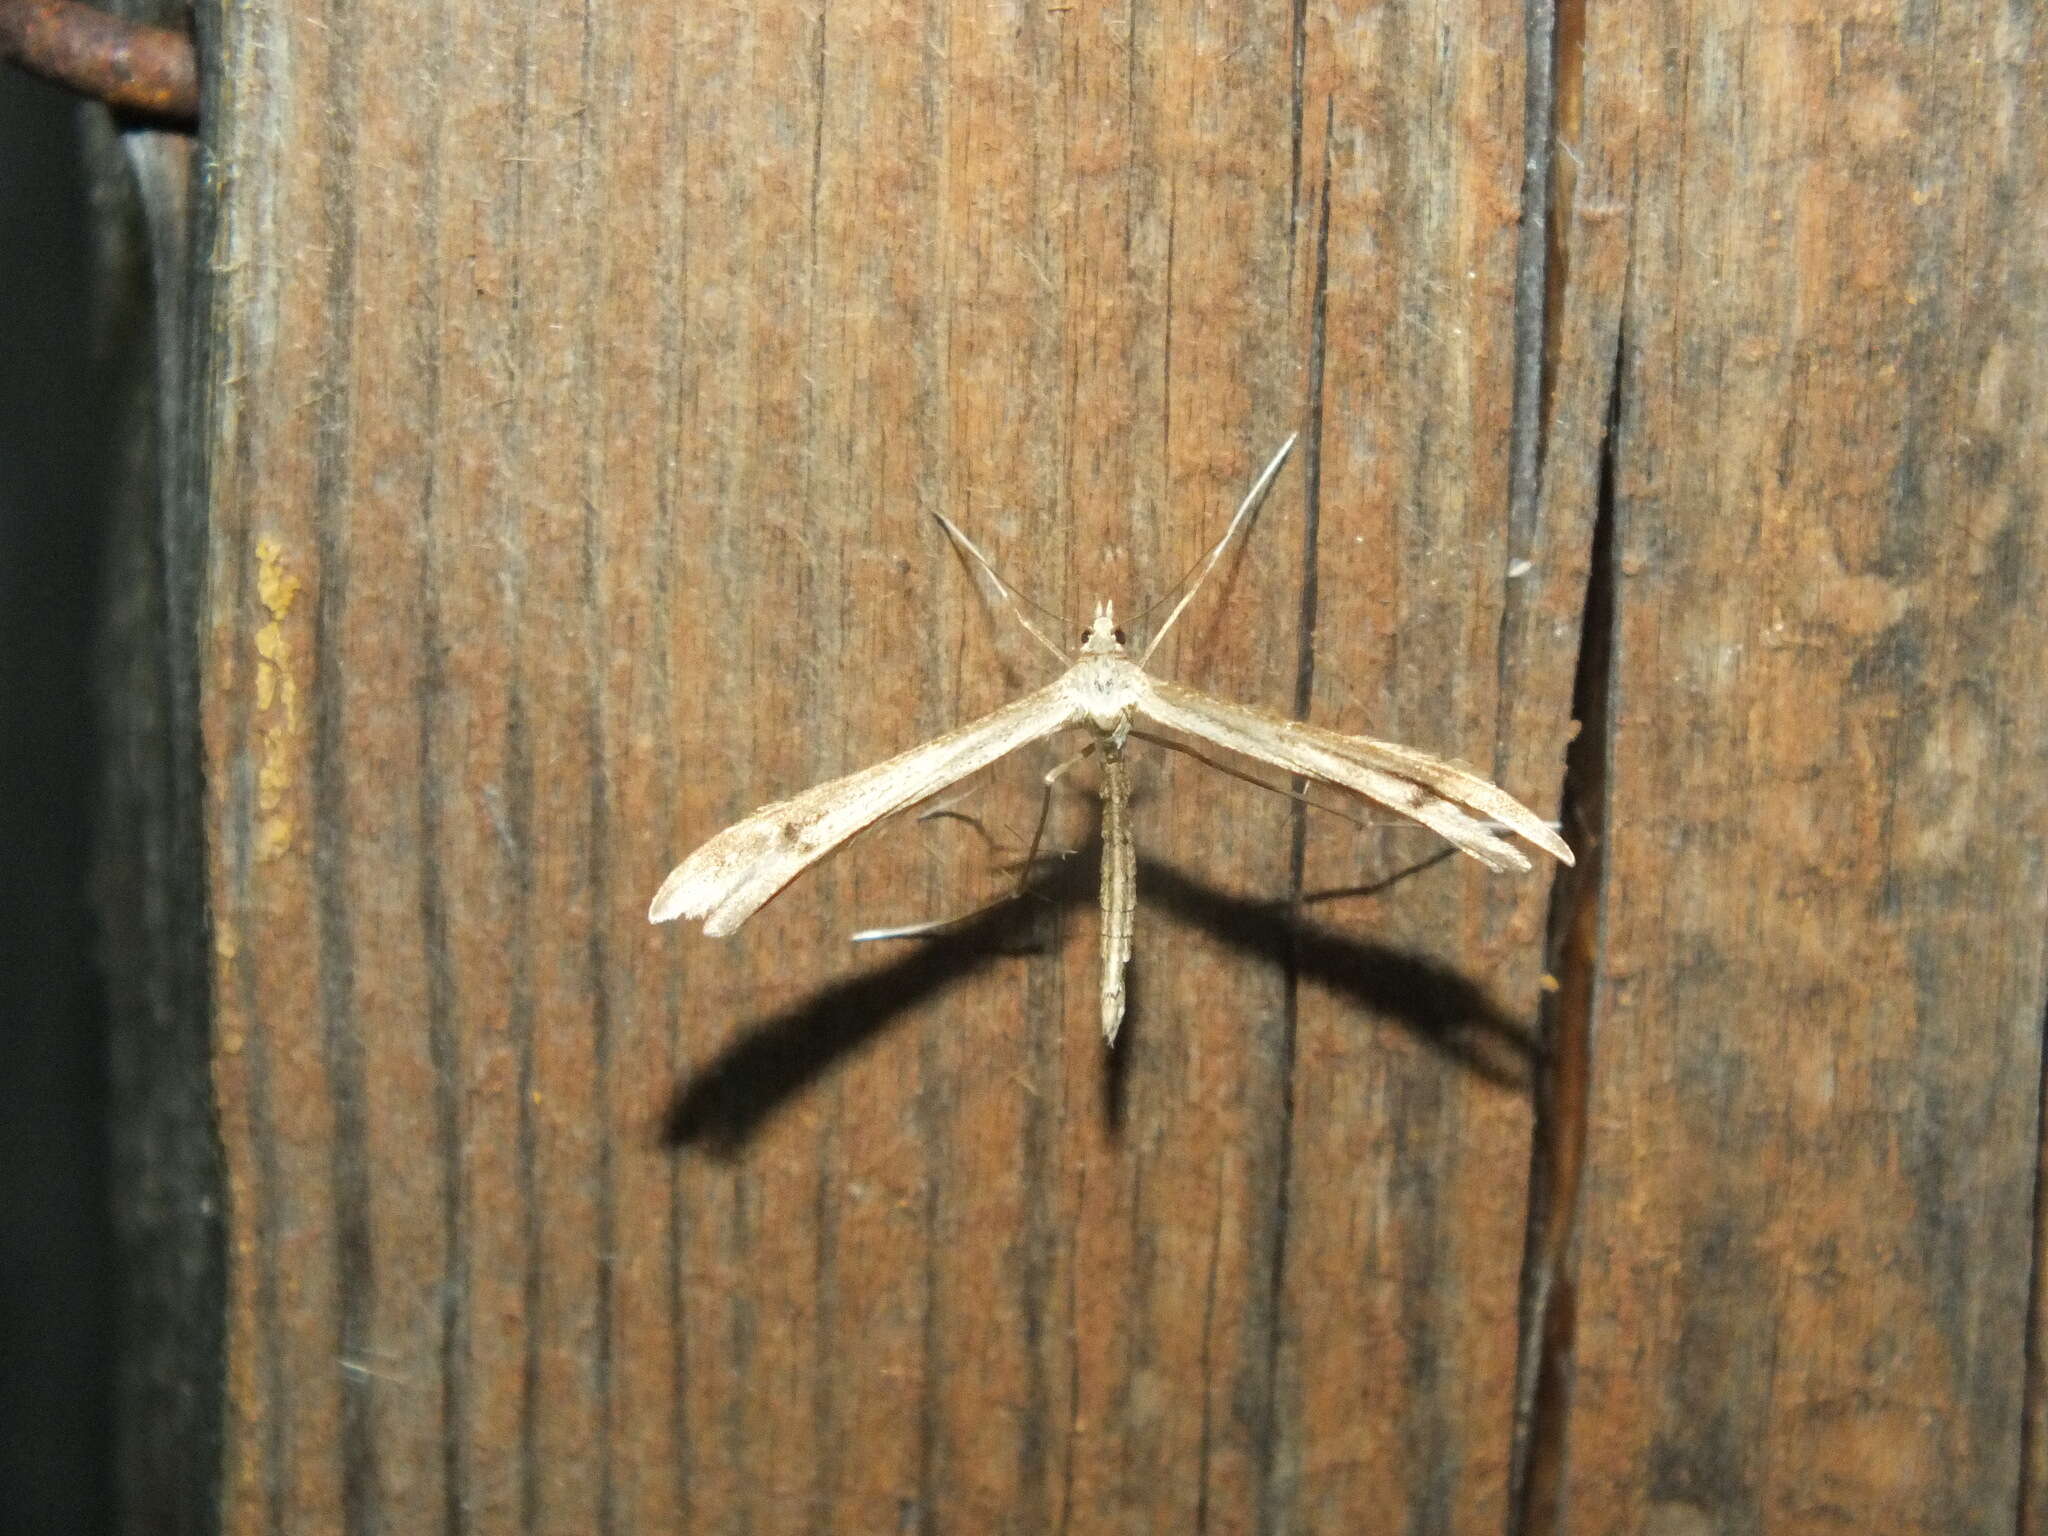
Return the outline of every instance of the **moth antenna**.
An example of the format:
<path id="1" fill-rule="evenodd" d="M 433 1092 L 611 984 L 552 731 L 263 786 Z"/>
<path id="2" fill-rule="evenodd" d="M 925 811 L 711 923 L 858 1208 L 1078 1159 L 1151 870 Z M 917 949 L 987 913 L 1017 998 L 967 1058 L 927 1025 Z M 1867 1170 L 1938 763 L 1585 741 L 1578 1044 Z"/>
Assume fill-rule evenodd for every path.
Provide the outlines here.
<path id="1" fill-rule="evenodd" d="M 1264 494 L 1297 440 L 1298 433 L 1289 436 L 1250 489 L 1223 535 L 1207 555 L 1194 582 L 1173 609 L 1165 623 L 1153 636 L 1139 660 L 1140 667 L 1145 666 L 1199 590 L 1235 535 L 1261 501 Z"/>
<path id="2" fill-rule="evenodd" d="M 1025 613 L 1025 606 L 1044 609 L 1005 580 L 962 530 L 942 513 L 934 512 L 934 516 L 959 547 L 972 558 L 1008 603 L 1013 614 L 1022 627 L 1042 646 L 1064 665 L 1071 661 L 1069 654 L 1042 631 Z"/>

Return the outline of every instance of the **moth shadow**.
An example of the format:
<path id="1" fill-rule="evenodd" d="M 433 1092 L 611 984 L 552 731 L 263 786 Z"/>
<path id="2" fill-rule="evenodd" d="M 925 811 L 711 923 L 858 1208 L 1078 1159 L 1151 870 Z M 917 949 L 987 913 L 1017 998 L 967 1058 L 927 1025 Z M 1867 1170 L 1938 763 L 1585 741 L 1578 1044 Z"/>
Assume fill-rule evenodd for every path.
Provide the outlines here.
<path id="1" fill-rule="evenodd" d="M 1240 951 L 1342 994 L 1465 1069 L 1492 1083 L 1530 1092 L 1539 1042 L 1533 1023 L 1510 1014 L 1469 977 L 1431 957 L 1359 937 L 1301 915 L 1299 908 L 1286 904 L 1252 902 L 1225 893 L 1170 864 L 1150 860 L 1140 868 L 1141 895 Z M 1380 881 L 1348 890 L 1312 893 L 1306 900 L 1369 899 L 1455 855 L 1447 849 Z"/>
<path id="2" fill-rule="evenodd" d="M 1099 841 L 1092 840 L 1037 879 L 1017 899 L 999 904 L 942 933 L 910 944 L 889 964 L 825 985 L 758 1024 L 681 1082 L 662 1119 L 661 1142 L 672 1150 L 695 1145 L 716 1156 L 735 1157 L 775 1113 L 842 1061 L 865 1047 L 893 1021 L 988 965 L 1019 952 L 1019 927 L 1032 924 L 1034 909 L 1094 906 L 1099 869 Z M 1434 959 L 1358 937 L 1304 917 L 1291 905 L 1249 901 L 1214 887 L 1173 865 L 1147 858 L 1139 862 L 1139 895 L 1249 955 L 1338 991 L 1483 1079 L 1528 1091 L 1537 1047 L 1533 1027 L 1503 1010 L 1474 981 Z M 1112 1132 L 1122 1129 L 1131 1041 L 1105 1052 L 1101 1110 Z M 1312 894 L 1307 900 L 1368 899 L 1452 856 L 1447 849 L 1368 887 Z M 1125 1035 L 1143 1029 L 1144 960 L 1135 956 Z"/>
<path id="3" fill-rule="evenodd" d="M 1019 924 L 1028 921 L 1027 908 L 1042 901 L 1061 907 L 1093 895 L 1094 868 L 1076 859 L 1063 861 L 1016 899 L 1001 903 L 944 932 L 903 946 L 897 959 L 856 976 L 826 984 L 758 1024 L 681 1082 L 662 1119 L 661 1141 L 672 1150 L 694 1145 L 720 1157 L 735 1157 L 776 1111 L 841 1062 L 866 1046 L 894 1020 L 990 964 L 1016 953 Z"/>

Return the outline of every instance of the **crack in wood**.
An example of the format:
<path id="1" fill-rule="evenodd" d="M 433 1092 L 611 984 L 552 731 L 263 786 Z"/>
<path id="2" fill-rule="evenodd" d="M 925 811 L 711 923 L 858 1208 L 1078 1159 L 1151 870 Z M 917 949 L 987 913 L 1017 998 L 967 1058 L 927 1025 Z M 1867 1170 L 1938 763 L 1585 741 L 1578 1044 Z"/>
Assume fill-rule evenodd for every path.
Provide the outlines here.
<path id="1" fill-rule="evenodd" d="M 1592 1036 L 1604 935 L 1609 767 L 1612 751 L 1616 586 L 1616 464 L 1622 419 L 1627 340 L 1625 319 L 1616 335 L 1573 706 L 1578 732 L 1569 748 L 1560 815 L 1580 861 L 1555 879 L 1549 916 L 1547 984 L 1539 1015 L 1539 1052 L 1533 1072 L 1534 1113 L 1510 1473 L 1509 1536 L 1544 1536 L 1558 1529 L 1569 1427 L 1576 1332 L 1577 1221 L 1587 1132 Z"/>

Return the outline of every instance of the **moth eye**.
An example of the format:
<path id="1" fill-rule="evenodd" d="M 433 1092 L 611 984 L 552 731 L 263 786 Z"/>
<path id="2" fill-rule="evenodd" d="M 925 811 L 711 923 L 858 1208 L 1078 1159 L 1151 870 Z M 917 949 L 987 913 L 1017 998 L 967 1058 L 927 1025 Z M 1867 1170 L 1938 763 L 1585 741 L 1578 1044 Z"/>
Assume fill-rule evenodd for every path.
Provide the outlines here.
<path id="1" fill-rule="evenodd" d="M 1123 629 L 1117 628 L 1113 630 L 1113 638 L 1116 643 L 1121 646 L 1126 644 L 1126 635 Z"/>

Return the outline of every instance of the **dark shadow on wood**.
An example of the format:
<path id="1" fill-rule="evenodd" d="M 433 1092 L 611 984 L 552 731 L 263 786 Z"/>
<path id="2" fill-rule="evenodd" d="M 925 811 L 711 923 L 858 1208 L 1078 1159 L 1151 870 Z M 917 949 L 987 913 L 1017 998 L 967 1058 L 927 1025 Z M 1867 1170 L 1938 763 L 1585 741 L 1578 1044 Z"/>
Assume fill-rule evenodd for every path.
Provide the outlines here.
<path id="1" fill-rule="evenodd" d="M 1302 907 L 1340 901 L 1367 899 L 1382 894 L 1403 882 L 1456 857 L 1458 849 L 1446 846 L 1435 853 L 1378 880 L 1355 886 L 1327 888 L 1303 894 L 1299 902 Z"/>
<path id="2" fill-rule="evenodd" d="M 832 982 L 759 1024 L 681 1082 L 662 1121 L 661 1141 L 670 1148 L 698 1146 L 720 1157 L 736 1156 L 777 1112 L 840 1062 L 866 1046 L 895 1020 L 994 961 L 1016 952 L 1016 936 L 1030 903 L 1047 903 L 1064 909 L 1095 906 L 1099 847 L 1062 862 L 1015 901 L 992 908 L 962 926 L 909 947 L 893 962 L 854 977 Z M 1431 959 L 1305 920 L 1285 904 L 1251 902 L 1225 893 L 1168 864 L 1140 860 L 1139 896 L 1221 938 L 1244 953 L 1279 968 L 1295 963 L 1302 974 L 1410 1033 L 1458 1065 L 1498 1084 L 1527 1089 L 1534 1044 L 1532 1026 L 1504 1011 L 1469 979 Z M 1104 1052 L 1101 1107 L 1112 1132 L 1122 1127 L 1131 1037 L 1144 1026 L 1139 987 L 1134 984 L 1118 1047 Z M 1378 894 L 1450 857 L 1448 849 L 1374 884 L 1345 892 L 1318 893 L 1318 899 Z M 1143 956 L 1133 960 L 1134 978 L 1142 979 Z"/>
<path id="3" fill-rule="evenodd" d="M 671 1148 L 698 1145 L 718 1156 L 735 1156 L 775 1113 L 841 1060 L 863 1048 L 893 1021 L 985 966 L 1015 952 L 1019 925 L 1030 921 L 1026 906 L 1040 900 L 1064 906 L 1093 897 L 1096 874 L 1093 860 L 1063 860 L 1015 901 L 1005 902 L 944 933 L 906 945 L 891 964 L 822 987 L 742 1036 L 682 1082 L 663 1120 L 662 1141 Z"/>
<path id="4" fill-rule="evenodd" d="M 1395 1025 L 1456 1064 L 1489 1081 L 1527 1091 L 1536 1044 L 1533 1024 L 1507 1012 L 1468 977 L 1424 955 L 1374 942 L 1304 918 L 1284 904 L 1248 902 L 1229 896 L 1169 865 L 1148 862 L 1140 867 L 1140 895 L 1248 954 L 1281 968 L 1293 963 L 1300 977 L 1345 995 L 1365 1010 Z M 1363 895 L 1382 891 L 1451 855 L 1447 850 L 1360 891 Z"/>

